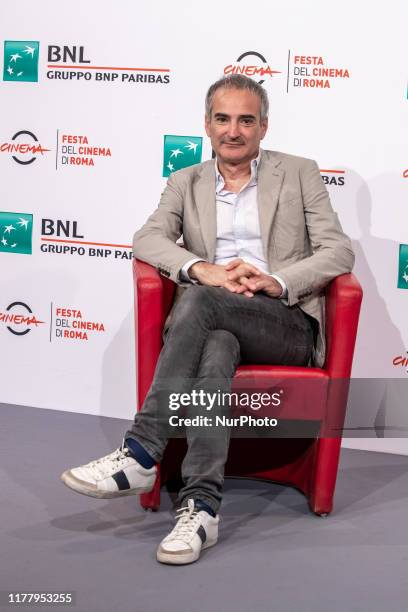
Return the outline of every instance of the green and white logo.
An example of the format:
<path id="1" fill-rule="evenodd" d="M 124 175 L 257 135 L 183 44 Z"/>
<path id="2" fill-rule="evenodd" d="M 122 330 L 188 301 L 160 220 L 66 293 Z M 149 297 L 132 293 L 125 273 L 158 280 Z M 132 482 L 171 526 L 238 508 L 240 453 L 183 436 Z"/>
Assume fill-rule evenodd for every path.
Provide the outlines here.
<path id="1" fill-rule="evenodd" d="M 32 238 L 33 214 L 6 212 L 0 212 L 0 252 L 27 254 L 32 254 Z"/>
<path id="2" fill-rule="evenodd" d="M 202 137 L 190 136 L 186 136 L 164 135 L 164 142 L 163 171 L 163 177 L 168 177 L 172 172 L 201 162 L 202 154 Z"/>
<path id="3" fill-rule="evenodd" d="M 408 289 L 408 244 L 400 244 L 399 253 L 399 263 L 398 284 L 398 288 Z"/>
<path id="4" fill-rule="evenodd" d="M 3 81 L 38 82 L 39 41 L 4 41 L 4 62 Z"/>

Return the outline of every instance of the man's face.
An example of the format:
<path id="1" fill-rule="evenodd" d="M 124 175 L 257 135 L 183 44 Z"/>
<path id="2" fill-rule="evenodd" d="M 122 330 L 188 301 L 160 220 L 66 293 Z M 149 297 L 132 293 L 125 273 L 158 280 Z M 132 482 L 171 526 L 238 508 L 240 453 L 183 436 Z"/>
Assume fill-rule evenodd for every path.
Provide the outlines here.
<path id="1" fill-rule="evenodd" d="M 219 160 L 223 162 L 236 164 L 249 161 L 257 157 L 260 142 L 265 135 L 268 125 L 267 119 L 260 123 L 260 99 L 255 93 L 245 90 L 220 88 L 214 93 L 211 117 L 206 117 L 205 122 L 206 133 L 210 137 L 212 146 Z"/>

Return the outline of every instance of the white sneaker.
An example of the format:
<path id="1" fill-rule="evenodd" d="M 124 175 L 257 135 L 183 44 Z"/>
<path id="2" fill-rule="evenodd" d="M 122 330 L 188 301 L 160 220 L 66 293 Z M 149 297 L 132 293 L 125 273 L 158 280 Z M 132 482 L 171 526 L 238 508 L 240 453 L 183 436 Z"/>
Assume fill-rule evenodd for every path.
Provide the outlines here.
<path id="1" fill-rule="evenodd" d="M 137 462 L 131 455 L 124 442 L 121 447 L 110 454 L 87 464 L 64 472 L 61 476 L 63 483 L 76 492 L 96 498 L 110 498 L 138 494 L 152 490 L 156 476 L 156 466 L 146 469 Z"/>
<path id="2" fill-rule="evenodd" d="M 211 547 L 217 543 L 218 533 L 219 515 L 213 517 L 205 511 L 199 511 L 195 508 L 193 499 L 188 499 L 188 505 L 179 509 L 176 515 L 177 524 L 167 537 L 162 540 L 157 551 L 157 560 L 162 563 L 173 564 L 186 564 L 194 562 L 199 558 L 201 550 Z"/>

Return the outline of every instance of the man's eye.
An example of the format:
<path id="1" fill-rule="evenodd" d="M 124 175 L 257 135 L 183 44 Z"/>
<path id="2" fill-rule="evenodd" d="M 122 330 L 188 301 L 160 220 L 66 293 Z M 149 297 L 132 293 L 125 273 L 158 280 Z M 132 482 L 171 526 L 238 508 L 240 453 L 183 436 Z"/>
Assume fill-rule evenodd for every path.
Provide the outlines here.
<path id="1" fill-rule="evenodd" d="M 243 124 L 247 126 L 249 125 L 253 125 L 255 121 L 251 118 L 243 118 L 242 121 Z"/>
<path id="2" fill-rule="evenodd" d="M 224 117 L 216 117 L 215 120 L 216 122 L 221 124 L 222 122 L 222 124 L 226 122 L 228 120 Z"/>

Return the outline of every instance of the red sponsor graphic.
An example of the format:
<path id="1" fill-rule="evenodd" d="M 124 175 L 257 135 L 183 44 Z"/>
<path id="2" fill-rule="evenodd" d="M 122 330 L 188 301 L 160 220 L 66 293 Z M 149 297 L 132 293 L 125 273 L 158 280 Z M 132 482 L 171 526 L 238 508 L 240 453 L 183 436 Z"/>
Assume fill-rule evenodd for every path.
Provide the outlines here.
<path id="1" fill-rule="evenodd" d="M 405 367 L 408 374 L 408 357 L 406 356 L 400 355 L 395 357 L 394 356 L 393 362 L 392 362 L 394 366 Z M 408 351 L 407 354 L 408 356 Z"/>
<path id="2" fill-rule="evenodd" d="M 28 316 L 19 314 L 12 314 L 4 313 L 0 312 L 0 321 L 6 323 L 13 323 L 17 325 L 35 325 L 36 327 L 41 324 L 45 322 L 37 319 L 35 315 Z"/>
<path id="3" fill-rule="evenodd" d="M 229 64 L 224 69 L 224 74 L 228 75 L 231 74 L 243 74 L 250 77 L 257 76 L 268 76 L 273 77 L 274 74 L 280 74 L 280 71 L 272 70 L 269 65 L 265 66 L 248 65 L 234 64 Z"/>
<path id="4" fill-rule="evenodd" d="M 34 162 L 38 156 L 50 151 L 50 149 L 43 147 L 34 133 L 27 130 L 21 130 L 12 136 L 10 141 L 6 141 L 0 144 L 0 152 L 11 154 L 13 160 L 22 165 L 28 165 Z"/>
<path id="5" fill-rule="evenodd" d="M 259 83 L 263 83 L 265 79 L 262 77 L 268 77 L 272 78 L 275 74 L 280 74 L 282 71 L 273 70 L 263 55 L 255 51 L 248 51 L 240 55 L 237 59 L 235 63 L 229 64 L 224 68 L 224 74 L 228 76 L 234 74 L 241 74 L 246 76 L 255 78 L 260 77 L 261 79 Z"/>
<path id="6" fill-rule="evenodd" d="M 84 135 L 73 135 L 64 133 L 60 135 L 59 139 L 60 147 L 60 158 L 59 160 L 62 165 L 89 166 L 94 166 L 95 164 L 94 158 L 110 158 L 112 155 L 110 147 L 104 146 L 95 146 L 89 142 L 89 138 Z"/>
<path id="7" fill-rule="evenodd" d="M 68 340 L 75 340 L 88 341 L 90 337 L 94 332 L 98 333 L 105 332 L 105 325 L 101 322 L 88 320 L 84 319 L 81 310 L 77 309 L 62 307 L 56 307 L 55 312 L 55 333 L 56 337 Z"/>
<path id="8" fill-rule="evenodd" d="M 50 149 L 44 148 L 41 144 L 17 143 L 5 142 L 0 145 L 0 152 L 25 154 L 30 153 L 34 155 L 39 154 L 50 151 Z"/>
<path id="9" fill-rule="evenodd" d="M 327 66 L 325 61 L 322 56 L 294 54 L 293 59 L 293 65 L 292 69 L 293 81 L 292 83 L 293 87 L 316 88 L 331 88 L 333 84 L 333 79 L 341 79 L 350 78 L 350 74 L 348 69 L 343 67 L 337 67 Z M 289 50 L 289 58 L 288 62 L 290 66 L 290 57 L 291 53 Z"/>
<path id="10" fill-rule="evenodd" d="M 408 167 L 403 173 L 403 177 L 406 178 L 408 178 Z"/>
<path id="11" fill-rule="evenodd" d="M 8 305 L 5 312 L 0 312 L 0 322 L 4 323 L 12 334 L 19 336 L 25 335 L 30 332 L 33 327 L 37 327 L 45 322 L 38 319 L 33 313 L 30 307 L 26 304 L 19 301 L 15 301 Z"/>

